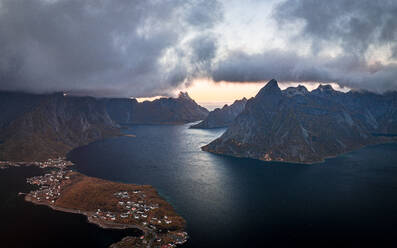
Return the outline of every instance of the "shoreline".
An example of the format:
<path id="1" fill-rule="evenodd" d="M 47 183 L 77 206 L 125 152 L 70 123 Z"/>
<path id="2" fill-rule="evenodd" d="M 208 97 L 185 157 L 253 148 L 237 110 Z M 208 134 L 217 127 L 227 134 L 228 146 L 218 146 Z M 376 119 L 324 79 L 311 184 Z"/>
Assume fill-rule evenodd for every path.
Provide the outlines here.
<path id="1" fill-rule="evenodd" d="M 67 213 L 84 215 L 87 222 L 104 229 L 122 230 L 131 229 L 143 234 L 136 233 L 125 236 L 121 241 L 114 243 L 109 247 L 116 248 L 139 247 L 176 247 L 187 242 L 189 237 L 185 230 L 186 222 L 175 210 L 171 204 L 161 196 L 153 186 L 122 183 L 84 175 L 70 168 L 75 164 L 63 157 L 59 157 L 40 162 L 22 162 L 0 161 L 0 168 L 5 169 L 13 167 L 33 167 L 41 169 L 40 175 L 26 178 L 26 184 L 38 186 L 29 192 L 19 192 L 18 196 L 24 196 L 24 201 L 37 205 L 45 206 L 52 210 Z"/>
<path id="2" fill-rule="evenodd" d="M 365 145 L 363 145 L 359 147 L 334 155 L 327 156 L 318 161 L 309 162 L 289 161 L 283 160 L 285 161 L 279 160 L 265 160 L 251 157 L 234 155 L 216 152 L 212 150 L 207 149 L 206 147 L 208 144 L 201 147 L 199 148 L 203 151 L 216 155 L 228 157 L 232 158 L 249 159 L 250 159 L 262 162 L 278 163 L 282 164 L 309 165 L 315 165 L 322 164 L 326 162 L 326 160 L 336 158 L 340 156 L 346 155 L 346 154 L 360 150 L 368 147 L 380 145 L 387 144 L 397 143 L 397 139 L 393 138 L 386 141 L 382 141 L 369 144 Z"/>
<path id="3" fill-rule="evenodd" d="M 39 205 L 48 207 L 53 210 L 56 211 L 82 215 L 86 216 L 88 224 L 89 223 L 94 224 L 104 229 L 117 229 L 121 230 L 126 229 L 137 229 L 145 233 L 149 232 L 148 231 L 148 230 L 138 226 L 134 225 L 123 224 L 115 223 L 102 223 L 89 216 L 90 214 L 94 214 L 94 212 L 84 211 L 55 206 L 47 203 L 34 200 L 31 196 L 27 195 L 24 198 L 25 201 L 31 203 L 35 205 Z"/>
<path id="4" fill-rule="evenodd" d="M 131 205 L 121 210 L 117 202 L 121 203 L 124 199 L 118 198 L 115 205 L 111 198 L 107 198 L 105 193 L 109 193 L 109 188 L 102 188 L 103 191 L 99 191 L 99 195 L 107 199 L 107 207 L 111 206 L 108 210 L 114 211 L 111 218 L 102 217 L 101 204 L 95 205 L 97 201 L 93 195 L 85 197 L 86 192 L 83 187 L 80 191 L 74 189 L 77 194 L 83 194 L 83 198 L 76 201 L 75 205 L 71 204 L 66 204 L 67 207 L 57 206 L 58 200 L 64 195 L 65 191 L 62 184 L 57 184 L 57 189 L 51 188 L 48 200 L 40 201 L 40 197 L 35 201 L 36 194 L 43 194 L 45 191 L 43 185 L 47 188 L 54 186 L 52 178 L 50 184 L 45 184 L 44 179 L 40 183 L 29 181 L 30 179 L 39 181 L 44 178 L 47 174 L 33 178 L 27 178 L 27 184 L 36 184 L 40 189 L 25 193 L 24 200 L 35 205 L 40 205 L 48 207 L 52 210 L 56 211 L 82 215 L 86 216 L 87 222 L 98 226 L 104 229 L 114 229 L 118 230 L 129 229 L 139 230 L 144 234 L 139 238 L 132 236 L 126 236 L 121 241 L 111 245 L 112 248 L 137 247 L 175 247 L 185 243 L 189 237 L 185 230 L 186 226 L 186 221 L 176 213 L 171 204 L 159 195 L 153 186 L 149 185 L 135 185 L 130 184 L 129 187 L 139 187 L 143 192 L 143 199 L 135 202 L 136 207 Z M 79 146 L 55 155 L 51 155 L 44 159 L 33 160 L 26 158 L 18 158 L 19 162 L 12 159 L 8 160 L 0 161 L 0 169 L 6 169 L 10 167 L 26 167 L 31 166 L 41 168 L 45 174 L 45 169 L 50 169 L 51 173 L 58 171 L 63 173 L 75 164 L 66 158 L 67 154 L 73 150 L 82 146 Z M 123 134 L 120 131 L 115 134 L 105 136 L 82 145 L 83 146 L 103 139 L 123 136 L 131 138 L 135 138 L 136 134 Z M 106 181 L 110 188 L 120 188 L 121 183 L 109 181 Z M 70 173 L 76 173 L 93 181 L 103 180 L 99 178 L 89 177 L 80 173 L 69 170 Z M 60 177 L 60 179 L 55 177 L 55 181 L 73 185 L 77 182 L 62 182 L 65 178 Z M 87 211 L 76 209 L 76 206 L 84 209 L 87 202 L 96 208 L 86 208 Z M 137 223 L 142 225 L 129 224 L 128 222 Z M 120 206 L 126 206 L 127 201 Z M 153 207 L 152 203 L 156 205 L 158 207 Z M 92 210 L 98 209 L 97 213 Z M 130 195 L 132 200 L 134 195 Z M 168 123 L 174 125 L 177 123 Z M 145 202 L 145 196 L 148 201 Z M 116 218 L 119 223 L 115 222 Z M 61 205 L 65 203 L 61 201 Z M 136 216 L 137 212 L 140 216 Z"/>
<path id="5" fill-rule="evenodd" d="M 52 170 L 44 175 L 31 177 L 26 179 L 28 184 L 40 186 L 38 188 L 31 191 L 24 196 L 24 200 L 33 204 L 45 206 L 56 211 L 84 215 L 88 223 L 93 224 L 101 228 L 106 229 L 122 230 L 129 229 L 139 231 L 143 234 L 127 235 L 120 241 L 110 246 L 116 248 L 132 247 L 175 247 L 186 242 L 189 237 L 185 231 L 186 221 L 176 213 L 171 204 L 161 197 L 152 185 L 140 185 L 115 182 L 93 177 L 89 177 L 83 174 L 70 170 L 64 170 L 64 167 L 59 170 Z"/>

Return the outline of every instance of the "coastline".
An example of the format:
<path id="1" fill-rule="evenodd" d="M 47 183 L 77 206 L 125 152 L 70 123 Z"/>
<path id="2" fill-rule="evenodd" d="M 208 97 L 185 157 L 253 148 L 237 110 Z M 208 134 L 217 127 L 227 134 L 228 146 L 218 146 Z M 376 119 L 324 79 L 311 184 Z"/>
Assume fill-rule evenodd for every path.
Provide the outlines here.
<path id="1" fill-rule="evenodd" d="M 174 211 L 173 207 L 159 195 L 157 191 L 150 185 L 142 185 L 119 183 L 93 177 L 89 177 L 77 172 L 62 167 L 58 170 L 50 170 L 46 174 L 26 179 L 27 183 L 39 186 L 39 188 L 31 191 L 24 196 L 24 200 L 33 204 L 38 205 L 46 206 L 53 210 L 57 211 L 83 215 L 87 217 L 87 222 L 98 226 L 104 229 L 132 229 L 141 231 L 142 235 L 138 238 L 133 236 L 126 236 L 120 242 L 112 244 L 111 247 L 160 247 L 164 246 L 171 247 L 175 247 L 186 242 L 188 238 L 185 228 L 186 221 Z"/>
<path id="2" fill-rule="evenodd" d="M 397 139 L 395 138 L 391 138 L 389 139 L 380 141 L 360 146 L 335 155 L 326 156 L 322 158 L 318 161 L 302 162 L 298 161 L 278 160 L 267 160 L 256 158 L 246 156 L 242 156 L 233 154 L 229 154 L 218 152 L 216 152 L 207 148 L 208 144 L 201 147 L 199 148 L 203 151 L 208 152 L 212 154 L 217 155 L 228 157 L 246 159 L 250 159 L 264 162 L 268 162 L 284 164 L 310 165 L 314 165 L 323 164 L 326 160 L 339 157 L 340 156 L 368 147 L 385 144 L 397 143 Z"/>
<path id="3" fill-rule="evenodd" d="M 26 201 L 36 205 L 46 206 L 50 208 L 55 211 L 57 211 L 76 214 L 80 214 L 86 216 L 88 222 L 96 225 L 102 228 L 107 229 L 138 229 L 142 231 L 143 232 L 147 232 L 148 230 L 136 225 L 120 224 L 107 222 L 109 223 L 102 223 L 93 218 L 89 216 L 95 213 L 93 212 L 83 211 L 76 209 L 71 209 L 52 205 L 45 202 L 41 202 L 33 199 L 33 198 L 28 195 L 25 195 L 24 199 Z"/>
<path id="4" fill-rule="evenodd" d="M 36 185 L 40 188 L 26 193 L 19 192 L 18 195 L 24 195 L 24 200 L 33 204 L 45 206 L 55 211 L 84 215 L 88 222 L 104 229 L 122 230 L 129 229 L 139 230 L 143 234 L 139 237 L 126 236 L 119 242 L 111 244 L 111 248 L 140 247 L 175 247 L 186 242 L 188 238 L 185 228 L 186 221 L 174 211 L 173 206 L 160 196 L 153 186 L 147 185 L 125 184 L 87 176 L 69 169 L 74 164 L 63 157 L 51 158 L 46 161 L 21 162 L 5 161 L 0 161 L 0 168 L 5 169 L 12 167 L 23 167 L 34 166 L 44 170 L 42 175 L 25 179 L 28 184 Z"/>

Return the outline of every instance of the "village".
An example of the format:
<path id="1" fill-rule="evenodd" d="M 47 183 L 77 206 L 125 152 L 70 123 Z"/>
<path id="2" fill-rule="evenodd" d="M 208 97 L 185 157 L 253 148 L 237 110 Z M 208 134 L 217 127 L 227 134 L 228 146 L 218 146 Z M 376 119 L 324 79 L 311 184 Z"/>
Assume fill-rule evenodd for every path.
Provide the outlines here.
<path id="1" fill-rule="evenodd" d="M 137 228 L 141 230 L 146 234 L 141 237 L 134 239 L 134 246 L 140 244 L 144 246 L 150 245 L 150 247 L 174 247 L 187 241 L 188 237 L 187 233 L 182 230 L 179 216 L 168 216 L 158 203 L 152 197 L 148 197 L 143 187 L 143 190 L 136 189 L 132 189 L 113 192 L 106 200 L 107 206 L 93 209 L 78 210 L 77 213 L 85 214 L 90 222 L 95 223 L 103 227 L 110 228 Z M 47 205 L 55 209 L 60 208 L 65 209 L 61 204 L 57 204 L 57 200 L 61 198 L 65 189 L 72 186 L 77 181 L 76 174 L 82 177 L 86 177 L 66 168 L 71 165 L 60 159 L 41 163 L 40 166 L 53 167 L 57 168 L 43 175 L 33 177 L 26 179 L 27 183 L 38 186 L 38 188 L 28 193 L 25 198 L 27 200 L 37 204 Z M 96 206 L 94 202 L 92 206 Z"/>
<path id="2" fill-rule="evenodd" d="M 37 176 L 30 178 L 26 179 L 27 183 L 41 187 L 36 190 L 30 192 L 28 195 L 33 199 L 40 202 L 40 201 L 44 202 L 45 201 L 53 205 L 58 198 L 59 198 L 61 194 L 61 190 L 62 190 L 64 186 L 70 183 L 70 178 L 66 175 L 72 171 L 70 170 L 66 171 L 66 170 L 54 170 L 49 173 L 47 173 L 41 176 Z"/>
<path id="3" fill-rule="evenodd" d="M 79 204 L 76 205 L 76 209 L 68 209 L 56 202 L 61 198 L 68 187 L 73 187 L 79 177 L 86 178 L 90 178 L 69 169 L 74 164 L 62 157 L 54 159 L 49 159 L 43 162 L 22 162 L 0 161 L 0 169 L 5 169 L 10 167 L 35 166 L 45 169 L 51 169 L 44 174 L 25 179 L 27 183 L 35 186 L 35 189 L 26 194 L 25 199 L 36 204 L 46 205 L 58 210 L 71 212 L 85 214 L 90 222 L 94 223 L 106 228 L 137 228 L 143 231 L 144 235 L 137 237 L 126 237 L 118 243 L 112 245 L 112 247 L 154 247 L 175 247 L 186 242 L 188 238 L 188 234 L 183 229 L 184 221 L 172 211 L 171 212 L 163 206 L 159 204 L 157 193 L 153 196 L 153 192 L 142 186 L 137 185 L 126 188 L 122 190 L 116 190 L 117 186 L 111 193 L 107 192 L 104 196 L 106 204 L 99 204 L 94 208 L 87 210 L 79 210 Z M 96 204 L 93 200 L 92 207 Z"/>
<path id="4" fill-rule="evenodd" d="M 75 164 L 67 160 L 63 157 L 58 157 L 60 158 L 52 159 L 48 159 L 47 161 L 41 162 L 37 161 L 29 162 L 22 162 L 4 161 L 0 161 L 0 169 L 5 169 L 9 167 L 31 166 L 36 166 L 44 169 L 45 168 L 52 168 L 65 169 Z"/>
<path id="5" fill-rule="evenodd" d="M 182 231 L 170 231 L 168 227 L 172 222 L 172 218 L 165 215 L 160 216 L 153 211 L 159 208 L 158 204 L 147 204 L 144 199 L 146 196 L 142 191 L 136 190 L 131 192 L 123 191 L 114 193 L 114 195 L 118 200 L 118 204 L 122 211 L 121 213 L 115 214 L 115 213 L 98 209 L 92 217 L 95 218 L 99 218 L 106 221 L 112 221 L 120 223 L 132 223 L 138 226 L 140 225 L 146 228 L 147 232 L 152 234 L 150 235 L 142 236 L 138 239 L 134 239 L 134 247 L 141 245 L 144 247 L 150 243 L 150 247 L 176 247 L 176 245 L 185 243 L 188 237 L 187 233 Z"/>

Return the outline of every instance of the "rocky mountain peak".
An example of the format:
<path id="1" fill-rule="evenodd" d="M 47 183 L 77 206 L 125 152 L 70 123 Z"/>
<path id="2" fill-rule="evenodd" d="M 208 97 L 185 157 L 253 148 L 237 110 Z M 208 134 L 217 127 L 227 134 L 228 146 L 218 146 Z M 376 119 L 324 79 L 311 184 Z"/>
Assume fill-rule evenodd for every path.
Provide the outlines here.
<path id="1" fill-rule="evenodd" d="M 320 84 L 317 89 L 316 89 L 313 91 L 320 92 L 335 92 L 335 91 L 331 85 L 327 84 L 326 85 Z"/>
<path id="2" fill-rule="evenodd" d="M 248 101 L 247 100 L 244 96 L 243 98 L 239 100 L 235 100 L 232 105 L 235 104 L 245 103 L 244 104 Z"/>
<path id="3" fill-rule="evenodd" d="M 321 162 L 326 158 L 338 155 L 371 144 L 389 142 L 395 139 L 393 135 L 397 133 L 396 108 L 397 100 L 397 94 L 391 93 L 381 95 L 372 93 L 361 94 L 355 93 L 346 93 L 335 90 L 329 85 L 321 85 L 316 89 L 302 97 L 289 97 L 288 93 L 298 93 L 308 91 L 303 86 L 291 87 L 282 91 L 282 95 L 275 94 L 275 81 L 265 86 L 258 95 L 262 96 L 248 101 L 243 112 L 238 115 L 223 135 L 201 149 L 214 153 L 238 157 L 245 157 L 268 161 L 278 161 L 308 163 Z M 269 90 L 273 94 L 266 94 Z"/>
<path id="4" fill-rule="evenodd" d="M 240 100 L 235 100 L 233 104 L 230 105 L 226 104 L 221 108 L 217 108 L 209 113 L 209 114 L 206 119 L 199 123 L 192 126 L 190 127 L 193 128 L 200 128 L 204 129 L 215 128 L 225 127 L 229 126 L 240 113 L 244 110 L 247 100 L 244 96 L 244 98 Z"/>
<path id="5" fill-rule="evenodd" d="M 302 85 L 298 85 L 297 87 L 288 87 L 287 89 L 283 90 L 283 93 L 288 96 L 303 95 L 307 95 L 305 94 L 309 93 L 309 92 L 306 87 Z"/>
<path id="6" fill-rule="evenodd" d="M 256 96 L 257 97 L 259 97 L 270 94 L 279 94 L 281 93 L 281 89 L 279 88 L 278 83 L 275 79 L 272 79 L 260 90 Z"/>
<path id="7" fill-rule="evenodd" d="M 203 120 L 207 116 L 209 111 L 199 105 L 185 92 L 180 92 L 178 98 L 165 97 L 151 101 L 138 102 L 128 99 L 108 99 L 106 102 L 107 110 L 113 120 L 114 119 L 117 123 L 126 124 L 162 124 L 183 123 Z"/>
<path id="8" fill-rule="evenodd" d="M 311 94 L 323 97 L 327 97 L 331 96 L 335 97 L 336 96 L 340 96 L 344 94 L 345 93 L 335 90 L 334 90 L 332 86 L 328 84 L 326 85 L 320 84 L 315 90 L 311 91 Z"/>
<path id="9" fill-rule="evenodd" d="M 297 87 L 297 89 L 299 89 L 301 91 L 306 91 L 307 92 L 308 91 L 306 87 L 302 85 L 299 84 Z"/>
<path id="10" fill-rule="evenodd" d="M 178 97 L 179 99 L 192 100 L 192 99 L 188 94 L 188 92 L 184 92 L 180 91 Z"/>

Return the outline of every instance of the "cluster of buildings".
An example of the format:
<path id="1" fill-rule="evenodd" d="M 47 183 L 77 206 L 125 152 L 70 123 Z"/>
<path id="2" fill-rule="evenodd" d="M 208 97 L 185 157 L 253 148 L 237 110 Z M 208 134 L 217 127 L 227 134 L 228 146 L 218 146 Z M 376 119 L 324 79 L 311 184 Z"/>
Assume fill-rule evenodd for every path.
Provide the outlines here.
<path id="1" fill-rule="evenodd" d="M 91 220 L 99 224 L 109 225 L 111 227 L 114 225 L 125 225 L 127 226 L 134 225 L 144 229 L 146 234 L 150 233 L 152 235 L 143 235 L 142 239 L 138 238 L 135 243 L 136 247 L 140 247 L 138 243 L 146 247 L 149 243 L 155 247 L 175 247 L 186 242 L 188 238 L 187 233 L 177 228 L 176 230 L 174 225 L 178 225 L 178 219 L 172 226 L 174 217 L 167 216 L 156 201 L 146 195 L 144 190 L 134 190 L 120 191 L 113 194 L 109 199 L 112 203 L 112 210 L 99 208 L 91 212 L 85 213 Z M 31 200 L 37 202 L 55 206 L 57 199 L 61 197 L 61 193 L 65 186 L 71 184 L 73 175 L 72 170 L 66 169 L 73 164 L 62 158 L 50 159 L 45 162 L 39 162 L 29 163 L 44 168 L 50 167 L 57 168 L 41 176 L 37 176 L 26 179 L 27 183 L 38 186 L 38 189 L 31 191 L 27 195 Z M 0 168 L 10 164 L 0 163 Z"/>
<path id="2" fill-rule="evenodd" d="M 41 168 L 53 168 L 64 169 L 68 167 L 73 165 L 73 163 L 69 161 L 62 157 L 58 157 L 60 158 L 52 159 L 48 159 L 47 161 L 43 162 L 20 162 L 4 161 L 0 161 L 0 169 L 4 169 L 9 167 L 10 166 L 16 167 L 25 166 L 31 166 L 29 165 L 37 166 Z"/>
<path id="3" fill-rule="evenodd" d="M 27 183 L 39 186 L 39 189 L 32 191 L 28 194 L 32 199 L 41 202 L 47 202 L 51 204 L 54 204 L 56 200 L 60 197 L 60 193 L 64 186 L 70 183 L 70 179 L 68 175 L 71 171 L 59 170 L 55 171 L 55 170 L 41 176 L 37 176 L 27 179 Z"/>
<path id="4" fill-rule="evenodd" d="M 73 165 L 73 163 L 69 161 L 62 157 L 60 157 L 56 159 L 48 159 L 47 161 L 43 162 L 33 162 L 32 164 L 39 166 L 41 168 L 52 168 L 65 169 L 68 167 Z"/>
<path id="5" fill-rule="evenodd" d="M 157 203 L 147 203 L 145 200 L 146 196 L 141 190 L 136 190 L 131 192 L 123 191 L 115 193 L 114 192 L 114 196 L 118 198 L 118 204 L 124 211 L 119 215 L 119 219 L 132 218 L 137 222 L 144 226 L 151 232 L 155 232 L 157 233 L 156 237 L 154 241 L 154 248 L 158 243 L 158 247 L 176 247 L 176 245 L 185 243 L 188 238 L 187 232 L 178 231 L 172 232 L 168 231 L 161 236 L 162 231 L 161 228 L 166 229 L 172 222 L 171 218 L 165 215 L 160 215 L 154 211 L 160 207 Z"/>
<path id="6" fill-rule="evenodd" d="M 5 163 L 7 162 L 3 161 L 0 161 L 0 169 L 4 169 L 8 168 L 9 165 Z"/>
<path id="7" fill-rule="evenodd" d="M 176 245 L 184 244 L 187 240 L 188 239 L 188 235 L 187 232 L 172 232 L 167 234 L 168 238 L 170 238 L 174 241 L 172 243 L 168 243 L 167 246 L 170 247 L 176 247 Z"/>
<path id="8" fill-rule="evenodd" d="M 161 217 L 163 218 L 150 217 L 155 209 L 159 209 L 159 205 L 156 203 L 148 203 L 143 199 L 147 196 L 140 190 L 135 190 L 130 192 L 124 191 L 114 193 L 114 195 L 117 199 L 118 203 L 118 208 L 122 210 L 118 213 L 111 212 L 98 209 L 92 217 L 97 218 L 108 221 L 112 221 L 125 222 L 122 220 L 127 220 L 130 222 L 138 223 L 154 230 L 157 229 L 155 225 L 164 224 L 170 224 L 173 222 L 166 216 Z"/>
<path id="9" fill-rule="evenodd" d="M 11 166 L 16 167 L 20 167 L 22 164 L 19 162 L 4 161 L 0 161 L 0 169 L 5 169 Z"/>

